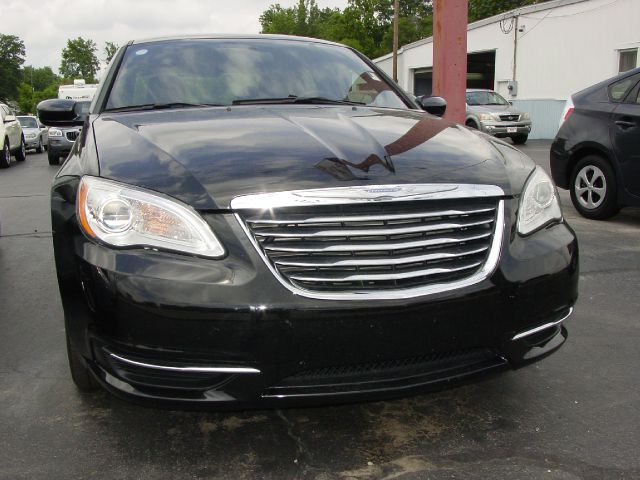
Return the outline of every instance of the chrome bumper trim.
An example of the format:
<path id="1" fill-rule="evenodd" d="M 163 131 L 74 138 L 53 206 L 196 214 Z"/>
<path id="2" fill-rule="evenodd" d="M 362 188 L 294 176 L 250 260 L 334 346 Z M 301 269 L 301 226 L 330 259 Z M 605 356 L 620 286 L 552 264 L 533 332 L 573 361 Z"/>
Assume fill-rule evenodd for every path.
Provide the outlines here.
<path id="1" fill-rule="evenodd" d="M 213 373 L 260 373 L 260 370 L 248 367 L 208 367 L 192 366 L 180 367 L 152 364 L 133 360 L 117 355 L 113 353 L 109 353 L 110 356 L 119 361 L 132 365 L 153 369 L 168 371 L 182 372 Z"/>
<path id="2" fill-rule="evenodd" d="M 511 339 L 513 341 L 518 340 L 523 338 L 553 327 L 559 325 L 571 315 L 573 311 L 573 307 L 570 307 L 569 312 L 564 316 L 560 319 L 555 321 L 544 324 L 529 330 L 527 330 L 516 335 Z"/>

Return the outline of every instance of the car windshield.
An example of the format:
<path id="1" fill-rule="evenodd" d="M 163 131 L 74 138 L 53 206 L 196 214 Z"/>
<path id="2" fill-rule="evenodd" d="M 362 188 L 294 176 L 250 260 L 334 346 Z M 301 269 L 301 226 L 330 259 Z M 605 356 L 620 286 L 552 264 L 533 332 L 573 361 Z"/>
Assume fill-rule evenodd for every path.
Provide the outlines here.
<path id="1" fill-rule="evenodd" d="M 466 92 L 466 103 L 471 106 L 498 105 L 509 105 L 508 101 L 501 96 L 495 92 L 491 91 L 475 91 L 471 92 Z"/>
<path id="2" fill-rule="evenodd" d="M 18 117 L 18 120 L 20 124 L 23 128 L 39 128 L 38 124 L 36 119 L 32 117 Z"/>
<path id="3" fill-rule="evenodd" d="M 365 61 L 348 48 L 309 41 L 257 39 L 194 39 L 135 44 L 128 47 L 108 98 L 106 110 L 125 110 L 129 108 L 164 108 L 209 105 L 284 103 L 345 103 L 397 108 L 408 108 L 387 82 L 378 76 Z"/>

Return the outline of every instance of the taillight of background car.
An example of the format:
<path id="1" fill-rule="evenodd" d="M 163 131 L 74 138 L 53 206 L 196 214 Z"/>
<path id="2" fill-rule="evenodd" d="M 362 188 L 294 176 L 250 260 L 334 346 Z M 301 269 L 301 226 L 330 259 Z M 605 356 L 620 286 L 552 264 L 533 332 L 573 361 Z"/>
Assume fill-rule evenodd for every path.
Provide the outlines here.
<path id="1" fill-rule="evenodd" d="M 570 116 L 573 113 L 574 109 L 574 105 L 571 97 L 569 97 L 566 102 L 561 116 L 559 126 L 563 126 L 562 125 Z"/>

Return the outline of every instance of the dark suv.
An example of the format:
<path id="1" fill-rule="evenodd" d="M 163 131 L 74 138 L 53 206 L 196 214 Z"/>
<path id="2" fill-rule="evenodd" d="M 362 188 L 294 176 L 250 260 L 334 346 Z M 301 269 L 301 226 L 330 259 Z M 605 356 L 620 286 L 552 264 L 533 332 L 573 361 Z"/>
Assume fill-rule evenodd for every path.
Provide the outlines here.
<path id="1" fill-rule="evenodd" d="M 559 187 L 570 190 L 572 202 L 579 213 L 588 218 L 597 219 L 606 219 L 616 214 L 622 206 L 640 206 L 640 67 L 602 82 L 573 95 L 567 103 L 563 116 L 564 121 L 551 147 L 551 168 L 554 181 Z"/>
<path id="2" fill-rule="evenodd" d="M 64 160 L 71 151 L 76 140 L 81 135 L 81 126 L 58 126 L 49 128 L 48 162 L 51 165 L 59 165 L 61 157 Z M 85 114 L 89 111 L 90 101 L 77 101 L 76 108 L 79 114 Z"/>
<path id="3" fill-rule="evenodd" d="M 51 200 L 55 261 L 64 311 L 71 375 L 80 389 L 90 390 L 99 385 L 122 397 L 142 401 L 235 407 L 347 401 L 407 394 L 534 362 L 562 346 L 567 334 L 563 324 L 577 298 L 578 252 L 576 237 L 562 216 L 553 181 L 525 155 L 500 140 L 426 113 L 366 58 L 349 47 L 314 39 L 263 35 L 235 37 L 209 36 L 129 42 L 116 53 L 87 117 L 70 100 L 50 100 L 39 105 L 40 119 L 48 125 L 83 125 L 82 134 L 53 182 Z M 442 99 L 422 98 L 422 107 L 440 112 L 446 107 Z"/>

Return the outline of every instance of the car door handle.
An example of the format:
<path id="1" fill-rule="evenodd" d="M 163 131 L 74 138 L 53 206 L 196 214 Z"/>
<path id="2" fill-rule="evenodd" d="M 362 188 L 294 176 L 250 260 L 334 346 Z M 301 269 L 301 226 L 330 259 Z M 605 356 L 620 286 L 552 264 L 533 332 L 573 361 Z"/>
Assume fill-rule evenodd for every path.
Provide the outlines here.
<path id="1" fill-rule="evenodd" d="M 635 127 L 636 124 L 634 122 L 630 121 L 622 120 L 615 121 L 615 123 L 618 126 L 623 129 L 627 129 Z"/>

